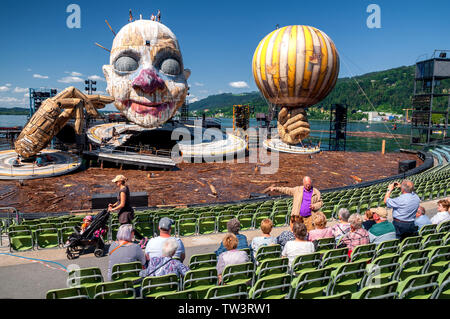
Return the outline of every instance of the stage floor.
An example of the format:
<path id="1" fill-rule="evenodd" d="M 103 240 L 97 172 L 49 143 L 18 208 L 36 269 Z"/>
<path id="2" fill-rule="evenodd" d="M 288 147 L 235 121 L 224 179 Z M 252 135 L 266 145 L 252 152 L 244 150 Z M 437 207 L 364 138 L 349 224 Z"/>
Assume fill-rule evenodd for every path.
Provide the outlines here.
<path id="1" fill-rule="evenodd" d="M 117 190 L 111 181 L 117 174 L 122 174 L 129 178 L 128 184 L 132 192 L 147 192 L 149 196 L 149 206 L 164 205 L 177 205 L 201 203 L 214 203 L 247 199 L 251 193 L 259 193 L 272 184 L 291 187 L 300 185 L 305 175 L 311 176 L 315 187 L 324 189 L 356 184 L 359 179 L 364 182 L 398 174 L 398 161 L 413 159 L 417 161 L 417 166 L 423 163 L 415 154 L 397 153 L 388 153 L 383 156 L 379 153 L 345 152 L 323 152 L 312 156 L 312 160 L 309 156 L 280 153 L 278 170 L 274 174 L 262 175 L 260 169 L 270 164 L 256 163 L 249 163 L 249 158 L 245 158 L 245 163 L 178 163 L 178 170 L 170 171 L 144 171 L 131 169 L 105 168 L 93 168 L 74 174 L 58 177 L 36 180 L 25 181 L 23 187 L 12 181 L 0 181 L 0 197 L 4 194 L 11 194 L 2 200 L 2 206 L 14 206 L 22 212 L 51 212 L 89 209 L 91 205 L 89 200 L 94 194 L 105 193 L 115 193 Z M 214 197 L 208 182 L 217 190 L 218 196 Z"/>

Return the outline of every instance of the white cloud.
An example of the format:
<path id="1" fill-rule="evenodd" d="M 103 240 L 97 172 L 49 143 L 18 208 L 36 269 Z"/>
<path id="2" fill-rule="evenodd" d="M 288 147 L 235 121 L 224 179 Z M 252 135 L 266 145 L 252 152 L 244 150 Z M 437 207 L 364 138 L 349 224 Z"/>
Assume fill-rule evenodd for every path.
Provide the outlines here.
<path id="1" fill-rule="evenodd" d="M 0 86 L 0 92 L 6 92 L 10 90 L 11 89 L 7 86 Z"/>
<path id="2" fill-rule="evenodd" d="M 29 89 L 28 88 L 24 88 L 16 87 L 13 92 L 16 93 L 23 93 L 28 92 Z"/>
<path id="3" fill-rule="evenodd" d="M 194 103 L 200 100 L 199 99 L 198 97 L 194 97 L 194 98 L 189 99 L 189 103 Z"/>
<path id="4" fill-rule="evenodd" d="M 74 76 L 67 76 L 69 77 L 65 77 L 59 80 L 58 81 L 58 82 L 63 83 L 77 83 L 84 82 L 84 80 L 82 78 Z"/>
<path id="5" fill-rule="evenodd" d="M 204 84 L 199 82 L 195 82 L 194 85 L 196 86 L 203 87 L 204 85 Z"/>
<path id="6" fill-rule="evenodd" d="M 97 75 L 92 75 L 88 77 L 89 80 L 96 81 L 105 81 L 105 79 L 104 78 Z"/>
<path id="7" fill-rule="evenodd" d="M 208 92 L 208 90 L 199 90 L 199 93 L 203 94 L 207 94 Z"/>
<path id="8" fill-rule="evenodd" d="M 49 77 L 44 75 L 36 74 L 35 75 L 34 73 L 33 78 L 44 79 L 48 79 Z"/>
<path id="9" fill-rule="evenodd" d="M 83 75 L 82 73 L 76 72 L 67 72 L 67 71 L 64 73 L 69 74 L 71 75 L 69 76 L 75 77 L 79 77 Z"/>
<path id="10" fill-rule="evenodd" d="M 29 68 L 25 71 L 30 72 L 33 70 L 30 68 Z"/>
<path id="11" fill-rule="evenodd" d="M 10 87 L 13 86 L 9 83 L 5 84 L 7 87 Z"/>
<path id="12" fill-rule="evenodd" d="M 239 81 L 235 82 L 230 82 L 229 85 L 234 88 L 249 88 L 249 86 L 246 82 L 242 81 Z"/>
<path id="13" fill-rule="evenodd" d="M 0 98 L 0 102 L 3 103 L 15 103 L 20 102 L 22 101 L 18 99 L 13 97 L 2 97 L 4 98 Z"/>

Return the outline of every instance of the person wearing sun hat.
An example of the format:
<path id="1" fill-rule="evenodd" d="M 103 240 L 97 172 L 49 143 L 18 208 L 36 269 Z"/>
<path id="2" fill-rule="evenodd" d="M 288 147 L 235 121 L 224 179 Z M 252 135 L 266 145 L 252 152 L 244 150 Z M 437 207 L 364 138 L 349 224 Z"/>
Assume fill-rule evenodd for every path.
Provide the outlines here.
<path id="1" fill-rule="evenodd" d="M 396 230 L 393 224 L 387 220 L 388 213 L 385 207 L 379 207 L 374 210 L 373 217 L 374 221 L 375 219 L 376 224 L 372 226 L 369 230 L 369 235 L 370 243 L 380 243 L 385 241 L 392 240 L 396 239 Z"/>
<path id="2" fill-rule="evenodd" d="M 134 218 L 134 210 L 131 205 L 131 200 L 129 188 L 126 184 L 128 179 L 123 175 L 117 175 L 112 181 L 113 184 L 114 182 L 119 189 L 116 203 L 108 205 L 108 212 L 117 212 L 120 225 L 131 224 Z M 144 248 L 148 240 L 141 235 L 135 228 L 134 230 L 134 237 L 139 240 L 141 240 L 140 244 L 142 248 Z"/>

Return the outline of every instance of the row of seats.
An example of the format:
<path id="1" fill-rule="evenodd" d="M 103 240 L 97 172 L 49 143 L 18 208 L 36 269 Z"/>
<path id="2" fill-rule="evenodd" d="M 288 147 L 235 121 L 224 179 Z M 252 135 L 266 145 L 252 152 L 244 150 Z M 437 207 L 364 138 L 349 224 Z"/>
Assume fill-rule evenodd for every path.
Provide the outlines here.
<path id="1" fill-rule="evenodd" d="M 450 231 L 441 233 L 432 233 L 422 236 L 405 238 L 401 243 L 397 240 L 388 241 L 381 243 L 356 246 L 349 257 L 347 248 L 336 248 L 329 239 L 323 239 L 316 252 L 312 254 L 298 256 L 289 268 L 288 258 L 281 258 L 281 247 L 277 245 L 260 247 L 254 260 L 247 263 L 227 266 L 224 270 L 221 284 L 219 285 L 216 267 L 217 259 L 214 253 L 191 256 L 189 263 L 190 270 L 181 280 L 175 275 L 145 278 L 142 282 L 139 277 L 141 266 L 140 262 L 116 265 L 112 269 L 112 282 L 105 283 L 99 269 L 95 268 L 75 270 L 69 273 L 67 283 L 69 289 L 50 290 L 46 298 L 137 298 L 191 298 L 195 299 L 212 298 L 250 298 L 254 299 L 277 298 L 306 299 L 321 298 L 399 298 L 403 299 L 418 298 L 450 298 Z"/>

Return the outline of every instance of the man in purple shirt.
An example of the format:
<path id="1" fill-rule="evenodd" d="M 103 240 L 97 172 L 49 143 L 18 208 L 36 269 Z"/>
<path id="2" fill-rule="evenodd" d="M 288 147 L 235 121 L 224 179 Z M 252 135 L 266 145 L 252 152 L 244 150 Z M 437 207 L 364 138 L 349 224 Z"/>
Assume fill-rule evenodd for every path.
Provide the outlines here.
<path id="1" fill-rule="evenodd" d="M 319 211 L 323 204 L 323 202 L 321 198 L 320 191 L 312 186 L 312 182 L 311 177 L 305 176 L 303 180 L 303 186 L 299 186 L 291 188 L 287 187 L 277 187 L 271 186 L 264 190 L 264 192 L 271 192 L 275 191 L 283 193 L 289 195 L 293 196 L 293 204 L 292 208 L 291 215 L 299 215 L 303 217 L 304 224 L 306 225 L 308 231 L 313 230 L 311 214 Z"/>

